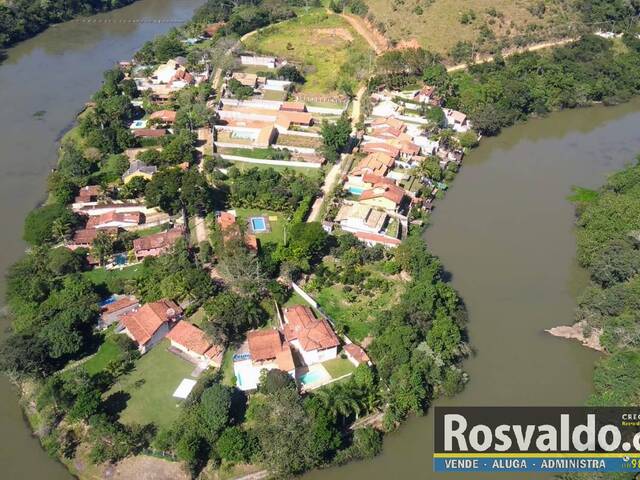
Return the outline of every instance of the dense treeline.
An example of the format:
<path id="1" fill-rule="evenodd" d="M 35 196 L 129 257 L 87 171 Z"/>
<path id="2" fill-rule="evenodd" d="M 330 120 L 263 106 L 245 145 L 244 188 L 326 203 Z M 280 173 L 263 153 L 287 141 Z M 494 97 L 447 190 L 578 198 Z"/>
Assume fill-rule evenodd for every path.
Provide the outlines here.
<path id="1" fill-rule="evenodd" d="M 89 15 L 122 7 L 131 4 L 134 0 L 50 0 L 46 1 L 26 0 L 10 0 L 0 5 L 0 48 L 4 48 L 22 40 L 29 38 L 45 29 L 52 24 L 67 21 L 79 15 Z"/>
<path id="2" fill-rule="evenodd" d="M 447 106 L 469 113 L 474 125 L 481 133 L 491 135 L 498 133 L 501 128 L 526 119 L 531 115 L 541 115 L 555 110 L 583 106 L 596 102 L 613 104 L 628 100 L 640 90 L 640 84 L 637 79 L 640 72 L 640 51 L 637 39 L 629 36 L 625 37 L 626 48 L 620 51 L 612 41 L 593 36 L 586 36 L 577 42 L 542 53 L 532 52 L 512 56 L 505 60 L 499 58 L 494 62 L 470 67 L 468 72 L 454 74 L 446 86 L 450 92 L 446 97 Z M 447 79 L 439 80 L 446 84 Z"/>
<path id="3" fill-rule="evenodd" d="M 639 406 L 640 376 L 640 319 L 638 315 L 640 308 L 640 225 L 640 164 L 635 164 L 611 176 L 604 187 L 597 192 L 581 189 L 577 189 L 574 199 L 577 205 L 577 228 L 578 260 L 590 273 L 591 283 L 580 297 L 577 318 L 587 330 L 596 329 L 601 330 L 600 341 L 608 355 L 598 362 L 594 375 L 595 392 L 589 402 L 594 405 L 605 406 Z"/>
<path id="4" fill-rule="evenodd" d="M 598 102 L 615 104 L 626 101 L 640 91 L 640 40 L 633 35 L 625 34 L 621 45 L 600 37 L 588 35 L 573 43 L 546 51 L 522 53 L 505 58 L 498 56 L 491 62 L 470 66 L 468 70 L 449 74 L 438 56 L 421 49 L 387 52 L 377 59 L 377 75 L 370 79 L 368 87 L 372 90 L 384 86 L 394 89 L 414 88 L 423 82 L 436 86 L 447 107 L 462 111 L 468 114 L 476 130 L 485 135 L 496 135 L 502 128 L 524 120 L 533 115 L 542 115 L 555 110 L 585 106 Z"/>

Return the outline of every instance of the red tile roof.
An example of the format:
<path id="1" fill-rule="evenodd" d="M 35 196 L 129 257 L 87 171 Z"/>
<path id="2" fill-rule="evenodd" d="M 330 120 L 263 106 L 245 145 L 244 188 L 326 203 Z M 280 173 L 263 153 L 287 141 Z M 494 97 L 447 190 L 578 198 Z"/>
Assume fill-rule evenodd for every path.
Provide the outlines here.
<path id="1" fill-rule="evenodd" d="M 344 346 L 344 349 L 346 352 L 348 354 L 360 363 L 366 363 L 370 361 L 370 359 L 366 352 L 359 346 L 353 343 L 351 343 Z"/>
<path id="2" fill-rule="evenodd" d="M 385 245 L 390 246 L 395 246 L 400 245 L 401 241 L 398 239 L 393 238 L 382 235 L 374 234 L 366 232 L 355 232 L 355 236 L 360 240 L 365 241 L 371 241 Z"/>
<path id="3" fill-rule="evenodd" d="M 167 338 L 191 351 L 200 355 L 204 355 L 210 358 L 216 358 L 223 350 L 222 346 L 212 344 L 207 338 L 204 332 L 196 326 L 183 320 L 177 323 L 167 336 Z"/>
<path id="4" fill-rule="evenodd" d="M 261 330 L 248 332 L 247 336 L 249 351 L 254 362 L 259 362 L 269 360 L 274 360 L 283 348 L 283 343 L 279 332 L 273 328 L 268 330 Z"/>
<path id="5" fill-rule="evenodd" d="M 356 176 L 363 175 L 367 173 L 372 173 L 379 176 L 385 176 L 388 171 L 395 163 L 394 159 L 384 153 L 378 152 L 374 152 L 359 161 L 355 168 L 349 173 Z"/>
<path id="6" fill-rule="evenodd" d="M 304 103 L 298 102 L 283 102 L 280 107 L 280 110 L 283 111 L 301 112 L 305 112 L 307 111 L 306 106 Z"/>
<path id="7" fill-rule="evenodd" d="M 373 153 L 377 152 L 384 153 L 395 159 L 399 156 L 400 149 L 386 143 L 374 142 L 370 142 L 372 143 L 367 143 L 362 146 L 362 150 L 366 153 Z"/>
<path id="8" fill-rule="evenodd" d="M 183 234 L 183 228 L 173 228 L 173 229 L 144 237 L 134 240 L 133 246 L 136 253 L 149 250 L 158 250 L 165 251 L 171 247 Z"/>
<path id="9" fill-rule="evenodd" d="M 363 176 L 363 182 L 373 184 L 374 186 L 381 185 L 394 185 L 396 184 L 395 180 L 390 178 L 378 175 L 371 173 L 365 173 Z"/>
<path id="10" fill-rule="evenodd" d="M 110 211 L 101 215 L 91 216 L 87 222 L 86 228 L 97 228 L 101 225 L 113 222 L 126 223 L 137 225 L 141 223 L 144 219 L 143 215 L 139 212 L 130 212 L 118 213 L 115 211 Z"/>
<path id="11" fill-rule="evenodd" d="M 156 302 L 146 304 L 136 311 L 128 314 L 123 317 L 121 322 L 136 342 L 140 345 L 145 345 L 162 326 L 165 323 L 174 318 L 182 313 L 182 309 L 172 301 L 167 299 Z"/>
<path id="12" fill-rule="evenodd" d="M 176 119 L 177 112 L 170 110 L 161 110 L 154 112 L 150 115 L 149 120 L 160 120 L 166 123 L 174 123 Z"/>
<path id="13" fill-rule="evenodd" d="M 77 245 L 91 245 L 97 236 L 99 232 L 107 233 L 108 234 L 114 236 L 118 234 L 118 228 L 115 227 L 111 228 L 107 228 L 99 230 L 94 228 L 80 229 L 75 232 L 71 243 Z"/>
<path id="14" fill-rule="evenodd" d="M 401 188 L 393 185 L 380 185 L 368 190 L 364 191 L 360 197 L 360 201 L 377 198 L 383 197 L 393 202 L 397 205 L 401 203 L 405 195 L 405 191 Z"/>
<path id="15" fill-rule="evenodd" d="M 306 351 L 318 350 L 331 348 L 339 345 L 339 339 L 331 327 L 325 319 L 317 319 L 310 308 L 302 305 L 298 305 L 292 307 L 284 308 L 284 314 L 285 322 L 284 331 L 287 341 L 299 340 L 301 347 Z"/>
<path id="16" fill-rule="evenodd" d="M 102 308 L 102 315 L 108 315 L 133 306 L 135 305 L 139 305 L 139 301 L 135 297 L 131 296 L 125 296 L 110 304 L 109 304 Z"/>
<path id="17" fill-rule="evenodd" d="M 79 191 L 77 196 L 75 199 L 75 203 L 85 202 L 89 202 L 93 198 L 99 196 L 103 191 L 101 186 L 95 185 L 88 186 L 82 187 Z"/>

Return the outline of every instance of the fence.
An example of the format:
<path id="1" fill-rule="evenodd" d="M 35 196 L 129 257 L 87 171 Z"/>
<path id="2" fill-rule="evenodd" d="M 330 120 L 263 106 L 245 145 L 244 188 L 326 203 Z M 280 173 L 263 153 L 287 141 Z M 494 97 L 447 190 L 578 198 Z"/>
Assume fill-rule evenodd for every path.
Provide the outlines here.
<path id="1" fill-rule="evenodd" d="M 258 159 L 253 158 L 222 154 L 221 156 L 224 160 L 241 162 L 245 163 L 267 165 L 275 166 L 292 167 L 310 168 L 317 169 L 321 168 L 321 163 L 313 163 L 294 161 L 280 160 Z"/>

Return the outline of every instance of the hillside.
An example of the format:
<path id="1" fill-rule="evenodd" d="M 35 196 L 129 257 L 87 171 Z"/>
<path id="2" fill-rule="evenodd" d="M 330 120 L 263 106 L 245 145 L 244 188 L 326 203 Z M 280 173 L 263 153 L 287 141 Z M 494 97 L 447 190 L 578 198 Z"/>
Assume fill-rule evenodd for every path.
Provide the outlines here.
<path id="1" fill-rule="evenodd" d="M 415 41 L 428 50 L 445 55 L 451 54 L 458 42 L 469 42 L 475 51 L 482 53 L 492 53 L 499 46 L 505 48 L 519 46 L 539 40 L 563 36 L 578 15 L 562 1 L 545 2 L 538 0 L 478 0 L 471 2 L 464 0 L 365 0 L 369 10 L 365 17 L 372 25 L 386 36 L 392 46 Z"/>

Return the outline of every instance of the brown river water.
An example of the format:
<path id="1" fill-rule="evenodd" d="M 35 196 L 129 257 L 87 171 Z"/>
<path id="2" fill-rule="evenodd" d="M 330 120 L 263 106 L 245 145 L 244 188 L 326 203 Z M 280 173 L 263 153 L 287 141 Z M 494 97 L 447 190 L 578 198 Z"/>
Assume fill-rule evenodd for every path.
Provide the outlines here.
<path id="1" fill-rule="evenodd" d="M 476 354 L 464 363 L 471 379 L 463 394 L 437 403 L 441 405 L 581 405 L 591 390 L 591 371 L 597 355 L 571 342 L 552 338 L 543 333 L 544 328 L 571 322 L 576 294 L 587 280 L 574 262 L 573 208 L 566 199 L 572 185 L 599 186 L 607 175 L 631 161 L 640 148 L 640 101 L 613 108 L 594 108 L 559 113 L 509 129 L 496 138 L 487 139 L 469 156 L 446 198 L 439 202 L 426 236 L 432 250 L 440 256 L 469 309 L 469 335 Z M 116 61 L 129 58 L 148 39 L 167 30 L 171 25 L 152 23 L 69 23 L 50 30 L 11 49 L 0 69 L 0 212 L 4 224 L 0 230 L 0 271 L 4 272 L 25 250 L 20 237 L 24 216 L 44 198 L 46 176 L 56 160 L 57 140 L 72 121 L 75 114 L 100 84 L 102 72 Z M 431 473 L 432 416 L 410 419 L 399 431 L 387 436 L 383 453 L 378 459 L 309 474 L 306 478 L 328 480 L 467 478 Z M 71 478 L 63 467 L 46 456 L 30 433 L 8 382 L 0 378 L 0 478 L 15 480 L 42 478 L 54 480 Z M 178 18 L 187 19 L 202 0 L 142 0 L 129 7 L 96 17 L 100 19 Z M 4 296 L 4 286 L 0 281 L 0 295 Z"/>

